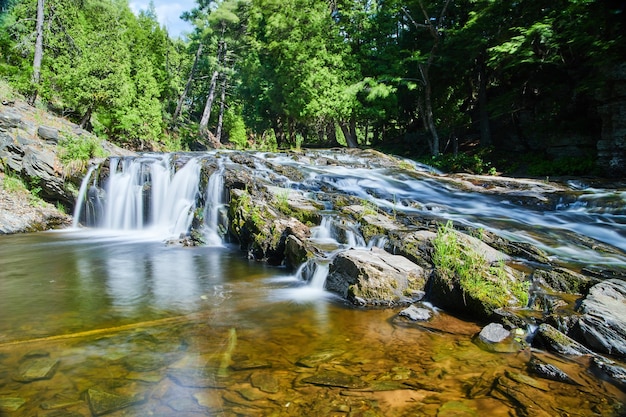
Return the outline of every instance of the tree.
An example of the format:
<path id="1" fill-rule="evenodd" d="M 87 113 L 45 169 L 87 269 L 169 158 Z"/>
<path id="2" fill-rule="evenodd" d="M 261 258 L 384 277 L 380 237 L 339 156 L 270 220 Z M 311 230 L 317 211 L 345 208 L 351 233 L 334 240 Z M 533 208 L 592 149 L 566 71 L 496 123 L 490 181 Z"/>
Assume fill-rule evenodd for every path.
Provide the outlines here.
<path id="1" fill-rule="evenodd" d="M 44 0 L 37 0 L 36 32 L 36 38 L 33 62 L 33 79 L 32 79 L 34 91 L 29 99 L 29 104 L 34 105 L 37 97 L 41 74 L 41 65 L 43 57 L 43 35 L 44 13 Z"/>

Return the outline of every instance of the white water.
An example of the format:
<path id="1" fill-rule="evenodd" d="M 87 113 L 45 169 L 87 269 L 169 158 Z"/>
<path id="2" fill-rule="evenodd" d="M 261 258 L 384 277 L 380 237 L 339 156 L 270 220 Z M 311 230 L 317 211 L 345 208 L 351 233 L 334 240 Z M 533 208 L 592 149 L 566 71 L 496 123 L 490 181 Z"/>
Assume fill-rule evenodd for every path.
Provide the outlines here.
<path id="1" fill-rule="evenodd" d="M 219 199 L 223 194 L 223 170 L 244 171 L 272 184 L 299 190 L 313 196 L 323 196 L 335 192 L 350 195 L 379 210 L 391 214 L 423 216 L 439 221 L 452 220 L 473 227 L 489 230 L 512 240 L 528 242 L 541 248 L 559 261 L 603 265 L 623 265 L 626 261 L 624 255 L 596 250 L 593 240 L 626 251 L 626 193 L 622 190 L 608 190 L 572 182 L 570 195 L 552 208 L 533 204 L 532 198 L 525 201 L 520 198 L 534 194 L 522 191 L 518 200 L 518 191 L 501 194 L 466 190 L 449 178 L 426 169 L 410 172 L 387 169 L 357 155 L 320 151 L 295 156 L 291 154 L 251 153 L 244 154 L 253 164 L 237 165 L 228 158 L 217 158 L 219 169 L 209 177 L 207 190 L 199 190 L 200 158 L 210 159 L 212 154 L 191 157 L 184 167 L 173 173 L 169 155 L 149 155 L 138 158 L 111 160 L 111 176 L 105 192 L 94 192 L 95 197 L 104 193 L 103 208 L 98 226 L 120 230 L 143 230 L 157 227 L 165 236 L 174 237 L 188 232 L 194 209 L 204 209 L 205 231 L 207 244 L 220 244 L 220 211 L 225 203 Z M 320 203 L 327 208 L 320 225 L 312 229 L 312 241 L 329 244 L 324 250 L 331 251 L 347 247 L 384 246 L 385 241 L 364 242 L 357 225 L 339 217 L 328 199 L 320 198 Z M 279 166 L 290 167 L 302 174 L 303 180 L 295 182 L 273 168 Z M 81 189 L 81 199 L 93 193 L 84 183 Z M 205 207 L 197 207 L 199 199 L 205 201 Z"/>
<path id="2" fill-rule="evenodd" d="M 100 229 L 121 232 L 146 232 L 152 236 L 158 236 L 162 239 L 176 238 L 189 233 L 200 192 L 201 161 L 197 158 L 191 158 L 176 171 L 171 163 L 170 155 L 150 155 L 134 158 L 111 158 L 109 176 L 105 185 L 101 202 L 96 187 L 92 186 L 94 195 L 89 188 L 91 174 L 95 168 L 90 169 L 81 186 L 73 224 L 77 227 L 83 209 L 92 205 L 101 205 L 99 212 L 93 215 L 99 219 L 94 226 Z M 206 227 L 210 245 L 221 245 L 221 238 L 217 232 L 219 211 L 223 189 L 222 172 L 211 176 L 207 198 L 211 204 L 205 208 L 208 222 Z"/>
<path id="3" fill-rule="evenodd" d="M 207 246 L 222 246 L 222 238 L 219 233 L 220 221 L 220 210 L 224 204 L 222 196 L 224 188 L 223 171 L 224 171 L 223 164 L 220 163 L 218 170 L 211 174 L 208 182 L 205 199 L 206 203 L 205 212 L 205 226 L 204 235 Z"/>
<path id="4" fill-rule="evenodd" d="M 78 195 L 77 202 L 82 202 L 86 200 L 86 194 L 90 183 L 91 177 L 97 166 L 90 166 L 84 179 L 81 184 Z M 82 214 L 83 204 L 76 204 L 75 210 L 74 214 L 72 227 L 76 229 L 79 225 L 80 218 Z M 89 205 L 88 201 L 85 205 L 85 214 L 88 219 L 89 217 Z"/>

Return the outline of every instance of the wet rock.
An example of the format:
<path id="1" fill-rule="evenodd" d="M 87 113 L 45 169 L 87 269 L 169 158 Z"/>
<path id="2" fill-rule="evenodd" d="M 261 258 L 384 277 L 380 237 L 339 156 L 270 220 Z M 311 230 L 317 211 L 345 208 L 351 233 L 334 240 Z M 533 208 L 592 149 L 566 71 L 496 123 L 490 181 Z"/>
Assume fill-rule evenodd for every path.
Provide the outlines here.
<path id="1" fill-rule="evenodd" d="M 236 371 L 249 370 L 262 369 L 267 368 L 271 368 L 272 364 L 270 362 L 266 361 L 242 360 L 244 361 L 237 361 L 229 366 L 230 368 Z"/>
<path id="2" fill-rule="evenodd" d="M 550 403 L 543 393 L 543 391 L 525 383 L 514 380 L 505 376 L 502 376 L 496 379 L 492 393 L 493 396 L 508 402 L 513 402 L 518 410 L 519 415 L 538 417 L 548 417 L 554 414 L 548 411 Z"/>
<path id="3" fill-rule="evenodd" d="M 290 268 L 295 268 L 300 265 L 307 261 L 308 257 L 308 252 L 306 247 L 304 243 L 294 235 L 290 235 L 286 237 L 285 246 L 285 257 L 286 265 Z"/>
<path id="4" fill-rule="evenodd" d="M 141 354 L 135 354 L 128 356 L 124 358 L 123 362 L 126 368 L 131 371 L 142 372 L 146 372 L 155 370 L 163 367 L 168 364 L 167 358 L 161 355 L 157 355 L 149 353 L 145 353 Z"/>
<path id="5" fill-rule="evenodd" d="M 326 363 L 330 361 L 336 357 L 341 355 L 345 352 L 342 350 L 330 349 L 332 350 L 323 350 L 304 357 L 299 359 L 296 363 L 297 366 L 305 367 L 310 368 L 314 368 L 322 364 Z"/>
<path id="6" fill-rule="evenodd" d="M 17 372 L 13 377 L 14 380 L 20 382 L 25 382 L 25 383 L 39 380 L 50 379 L 52 378 L 59 364 L 59 360 L 45 357 L 33 357 L 25 360 L 20 366 Z"/>
<path id="7" fill-rule="evenodd" d="M 216 411 L 215 415 L 219 415 L 218 411 L 223 410 L 223 400 L 221 395 L 219 395 L 219 391 L 211 390 L 203 390 L 193 394 L 193 398 L 197 401 L 200 406 L 207 408 L 212 411 Z"/>
<path id="8" fill-rule="evenodd" d="M 520 343 L 515 340 L 513 333 L 506 329 L 500 323 L 490 323 L 489 325 L 485 326 L 473 340 L 476 345 L 489 352 L 508 353 L 518 352 L 522 347 Z"/>
<path id="9" fill-rule="evenodd" d="M 587 345 L 600 352 L 612 354 L 621 357 L 626 357 L 626 281 L 618 279 L 610 279 L 593 286 L 581 304 L 580 311 L 583 315 L 578 322 L 578 326 Z"/>
<path id="10" fill-rule="evenodd" d="M 38 417 L 86 417 L 81 413 L 76 411 L 62 410 L 56 410 L 51 412 L 43 414 L 39 414 Z"/>
<path id="11" fill-rule="evenodd" d="M 353 249 L 343 252 L 336 256 L 331 265 L 325 288 L 346 298 L 354 304 L 373 306 L 388 306 L 412 303 L 421 290 L 423 292 L 426 281 L 426 277 L 424 269 L 404 257 L 390 254 L 377 248 L 371 250 L 361 249 Z"/>
<path id="12" fill-rule="evenodd" d="M 86 395 L 86 396 L 91 412 L 96 416 L 107 414 L 130 406 L 139 404 L 146 401 L 147 397 L 145 394 L 139 394 L 132 396 L 119 395 L 114 393 L 106 392 L 94 389 L 88 389 Z"/>
<path id="13" fill-rule="evenodd" d="M 621 389 L 621 390 L 626 392 L 626 369 L 613 361 L 598 355 L 593 357 L 591 363 L 591 368 L 594 373 L 598 374 L 605 379 L 606 379 Z"/>
<path id="14" fill-rule="evenodd" d="M 13 412 L 19 409 L 26 401 L 25 399 L 17 397 L 4 397 L 0 396 L 0 412 Z"/>
<path id="15" fill-rule="evenodd" d="M 419 308 L 414 305 L 410 305 L 410 306 L 400 312 L 398 316 L 406 317 L 413 321 L 426 321 L 432 318 L 432 311 L 425 308 Z"/>
<path id="16" fill-rule="evenodd" d="M 489 370 L 484 372 L 478 377 L 471 380 L 467 386 L 467 395 L 469 399 L 485 397 L 489 395 L 494 385 L 494 382 L 496 378 L 496 374 L 494 370 Z"/>
<path id="17" fill-rule="evenodd" d="M 460 401 L 449 401 L 441 405 L 437 411 L 437 417 L 477 417 L 481 415 L 475 410 L 468 405 Z"/>
<path id="18" fill-rule="evenodd" d="M 554 365 L 545 362 L 535 356 L 532 356 L 528 364 L 528 370 L 538 376 L 550 380 L 572 384 L 577 384 L 566 373 Z"/>
<path id="19" fill-rule="evenodd" d="M 209 368 L 173 368 L 168 370 L 167 375 L 171 379 L 177 384 L 184 387 L 197 388 L 223 388 L 226 386 L 223 380 L 217 374 L 219 369 Z"/>
<path id="20" fill-rule="evenodd" d="M 279 392 L 280 387 L 278 379 L 274 377 L 271 373 L 267 372 L 260 371 L 258 372 L 254 372 L 250 377 L 250 381 L 253 387 L 255 387 L 264 392 L 271 393 L 275 393 Z"/>
<path id="21" fill-rule="evenodd" d="M 550 269 L 536 269 L 533 273 L 533 279 L 539 281 L 539 283 L 555 291 L 568 293 L 583 294 L 587 292 L 592 285 L 598 282 L 597 280 L 581 274 L 566 269 L 564 268 L 557 267 Z"/>
<path id="22" fill-rule="evenodd" d="M 593 352 L 581 344 L 572 339 L 566 335 L 560 332 L 555 328 L 549 324 L 543 323 L 538 328 L 532 344 L 560 354 L 578 356 L 593 354 Z"/>
<path id="23" fill-rule="evenodd" d="M 346 388 L 365 388 L 368 384 L 362 381 L 357 377 L 336 371 L 328 370 L 323 370 L 310 377 L 304 378 L 301 380 L 302 382 L 316 385 Z"/>
<path id="24" fill-rule="evenodd" d="M 389 246 L 395 254 L 402 255 L 415 263 L 426 269 L 432 269 L 432 255 L 433 245 L 432 243 L 436 236 L 436 233 L 426 230 L 421 230 L 409 233 L 399 231 L 392 231 L 388 234 L 389 240 Z"/>
<path id="25" fill-rule="evenodd" d="M 519 383 L 527 385 L 545 392 L 549 391 L 550 387 L 545 382 L 541 381 L 520 373 L 513 372 L 506 370 L 505 374 L 508 378 Z"/>

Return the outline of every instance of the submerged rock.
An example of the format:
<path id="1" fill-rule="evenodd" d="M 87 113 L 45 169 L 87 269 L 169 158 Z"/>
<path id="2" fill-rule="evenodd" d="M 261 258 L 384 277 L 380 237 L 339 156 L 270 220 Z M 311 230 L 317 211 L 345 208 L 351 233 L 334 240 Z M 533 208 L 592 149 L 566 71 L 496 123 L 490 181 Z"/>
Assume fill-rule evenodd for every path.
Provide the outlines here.
<path id="1" fill-rule="evenodd" d="M 26 401 L 25 399 L 17 397 L 0 397 L 0 412 L 4 413 L 5 412 L 13 412 L 19 409 Z"/>
<path id="2" fill-rule="evenodd" d="M 484 350 L 491 352 L 508 353 L 518 352 L 522 347 L 520 343 L 514 338 L 514 334 L 498 323 L 490 323 L 489 325 L 485 326 L 477 336 L 473 339 L 474 343 Z"/>
<path id="3" fill-rule="evenodd" d="M 615 385 L 619 387 L 622 391 L 626 391 L 626 369 L 613 361 L 598 355 L 593 358 L 591 364 L 591 368 L 595 373 L 608 380 Z"/>
<path id="4" fill-rule="evenodd" d="M 398 316 L 406 317 L 413 321 L 426 321 L 432 318 L 432 311 L 425 308 L 419 308 L 414 305 L 410 305 L 410 306 L 400 312 Z"/>
<path id="5" fill-rule="evenodd" d="M 358 378 L 352 375 L 349 375 L 341 372 L 328 370 L 323 370 L 312 376 L 302 379 L 302 382 L 316 385 L 346 388 L 363 388 L 369 385 Z"/>
<path id="6" fill-rule="evenodd" d="M 133 396 L 118 395 L 118 394 L 91 389 L 89 389 L 86 394 L 90 409 L 94 416 L 98 416 L 106 414 L 134 405 L 139 404 L 147 400 L 147 396 L 144 394 L 140 394 Z"/>
<path id="7" fill-rule="evenodd" d="M 621 357 L 626 357 L 626 281 L 618 279 L 610 279 L 593 286 L 581 304 L 580 311 L 583 315 L 579 319 L 578 324 L 584 340 L 587 345 L 600 352 L 611 354 Z"/>
<path id="8" fill-rule="evenodd" d="M 46 379 L 51 379 L 54 375 L 55 371 L 59 364 L 59 360 L 45 357 L 35 357 L 27 359 L 22 363 L 13 379 L 20 382 L 29 382 Z"/>
<path id="9" fill-rule="evenodd" d="M 407 304 L 416 300 L 424 289 L 426 278 L 424 269 L 402 256 L 390 254 L 377 248 L 371 250 L 363 249 L 351 249 L 337 255 L 330 266 L 330 271 L 326 283 L 326 289 L 335 292 L 357 305 L 384 306 Z"/>
<path id="10" fill-rule="evenodd" d="M 547 363 L 540 359 L 535 356 L 532 356 L 528 364 L 529 371 L 535 374 L 540 377 L 551 380 L 561 382 L 572 384 L 577 384 L 566 373 L 554 365 Z"/>

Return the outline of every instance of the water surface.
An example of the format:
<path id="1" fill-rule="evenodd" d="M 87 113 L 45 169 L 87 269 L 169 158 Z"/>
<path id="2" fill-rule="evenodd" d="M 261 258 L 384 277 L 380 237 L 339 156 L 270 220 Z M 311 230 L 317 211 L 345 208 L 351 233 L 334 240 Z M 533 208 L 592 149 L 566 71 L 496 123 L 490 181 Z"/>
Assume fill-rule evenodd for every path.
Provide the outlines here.
<path id="1" fill-rule="evenodd" d="M 481 327 L 439 312 L 429 327 L 420 327 L 397 319 L 398 310 L 356 310 L 322 290 L 308 287 L 289 271 L 250 261 L 237 249 L 227 245 L 215 247 L 184 247 L 168 245 L 144 232 L 74 231 L 0 236 L 0 411 L 1 416 L 94 415 L 93 403 L 99 392 L 126 401 L 124 408 L 107 414 L 113 416 L 350 416 L 523 415 L 519 404 L 490 385 L 507 375 L 529 375 L 525 366 L 531 354 L 529 348 L 504 355 L 479 350 L 471 339 Z M 540 408 L 535 415 L 617 415 L 625 397 L 619 390 L 589 373 L 585 360 L 573 361 L 540 352 L 533 353 L 569 372 L 579 385 L 573 385 L 540 379 L 542 389 L 514 385 Z M 21 368 L 35 357 L 59 361 L 49 378 L 27 382 L 15 380 Z"/>

